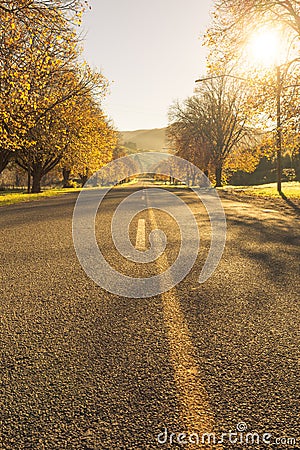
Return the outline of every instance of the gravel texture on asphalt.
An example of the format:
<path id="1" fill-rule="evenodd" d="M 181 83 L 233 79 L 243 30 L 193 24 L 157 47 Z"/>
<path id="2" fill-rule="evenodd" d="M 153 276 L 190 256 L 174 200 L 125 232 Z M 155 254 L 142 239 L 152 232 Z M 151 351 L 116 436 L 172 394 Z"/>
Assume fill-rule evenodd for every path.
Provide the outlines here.
<path id="1" fill-rule="evenodd" d="M 181 413 L 183 401 L 176 389 L 175 376 L 161 296 L 147 299 L 127 299 L 107 293 L 86 276 L 77 259 L 72 240 L 72 214 L 77 194 L 67 195 L 26 204 L 2 207 L 0 212 L 1 302 L 1 427 L 0 448 L 4 450 L 92 450 L 182 448 L 180 444 L 158 445 L 157 436 L 166 426 L 170 433 L 186 432 Z M 238 201 L 227 196 L 223 200 L 227 221 L 227 245 L 217 272 L 202 286 L 197 280 L 209 247 L 210 233 L 208 217 L 191 192 L 177 189 L 177 194 L 191 207 L 198 221 L 201 238 L 201 249 L 198 260 L 190 274 L 177 286 L 175 292 L 187 325 L 197 364 L 214 418 L 214 432 L 219 433 L 235 430 L 238 423 L 245 422 L 249 432 L 268 433 L 274 436 L 298 438 L 297 446 L 224 444 L 224 448 L 300 448 L 299 393 L 299 220 L 287 211 L 277 211 L 265 205 Z M 157 269 L 154 263 L 144 266 L 129 262 L 117 254 L 109 234 L 112 215 L 120 201 L 137 188 L 114 189 L 105 201 L 97 219 L 97 236 L 104 254 L 118 270 L 137 276 L 151 276 Z M 169 216 L 163 213 L 156 213 L 157 223 L 167 234 L 169 243 L 166 250 L 169 262 L 174 261 L 178 252 L 180 239 L 177 227 Z M 138 217 L 145 217 L 149 233 L 149 219 L 145 211 L 133 221 L 130 234 L 134 244 Z"/>

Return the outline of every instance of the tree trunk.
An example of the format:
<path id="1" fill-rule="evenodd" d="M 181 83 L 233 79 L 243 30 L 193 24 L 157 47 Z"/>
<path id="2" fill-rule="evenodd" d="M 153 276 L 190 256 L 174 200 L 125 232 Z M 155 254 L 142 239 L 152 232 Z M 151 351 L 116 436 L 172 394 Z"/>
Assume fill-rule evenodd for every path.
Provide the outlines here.
<path id="1" fill-rule="evenodd" d="M 222 187 L 222 165 L 220 165 L 216 167 L 215 173 L 216 181 L 216 185 L 214 186 L 218 187 Z"/>
<path id="2" fill-rule="evenodd" d="M 196 184 L 196 173 L 194 169 L 192 172 L 192 186 L 195 186 Z"/>
<path id="3" fill-rule="evenodd" d="M 83 188 L 88 179 L 88 176 L 86 175 L 80 175 L 81 185 Z"/>
<path id="4" fill-rule="evenodd" d="M 65 168 L 65 166 L 62 170 L 63 174 L 63 188 L 69 188 L 71 187 L 70 183 L 70 179 L 69 179 L 71 171 L 71 170 Z"/>
<path id="5" fill-rule="evenodd" d="M 0 173 L 5 169 L 12 158 L 13 154 L 13 152 L 8 151 L 1 148 L 0 149 Z"/>
<path id="6" fill-rule="evenodd" d="M 85 184 L 88 180 L 89 173 L 89 169 L 87 168 L 86 168 L 83 173 L 79 174 L 79 176 L 81 181 L 81 185 L 83 188 Z"/>
<path id="7" fill-rule="evenodd" d="M 16 187 L 20 187 L 20 176 L 18 172 L 16 172 L 15 177 L 15 181 Z"/>
<path id="8" fill-rule="evenodd" d="M 207 188 L 211 187 L 211 186 L 209 178 L 209 170 L 207 169 L 205 169 L 203 173 L 203 176 L 201 178 L 201 183 L 200 183 L 202 187 Z"/>
<path id="9" fill-rule="evenodd" d="M 33 168 L 32 177 L 33 178 L 32 182 L 31 193 L 40 193 L 41 191 L 41 186 L 42 172 L 42 168 L 39 166 L 37 166 Z"/>

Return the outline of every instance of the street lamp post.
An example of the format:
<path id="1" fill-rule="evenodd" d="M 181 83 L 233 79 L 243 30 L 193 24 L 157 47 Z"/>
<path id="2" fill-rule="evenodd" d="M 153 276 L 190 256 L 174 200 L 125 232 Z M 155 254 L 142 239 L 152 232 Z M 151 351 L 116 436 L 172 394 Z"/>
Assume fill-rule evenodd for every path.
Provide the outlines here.
<path id="1" fill-rule="evenodd" d="M 30 194 L 31 190 L 31 154 L 30 145 L 28 151 L 28 156 L 27 173 L 27 193 Z"/>
<path id="2" fill-rule="evenodd" d="M 281 93 L 282 89 L 281 82 L 281 70 L 279 64 L 276 68 L 276 93 L 277 113 L 276 118 L 277 116 L 276 135 L 276 143 L 277 175 L 277 190 L 281 195 L 282 191 L 282 186 L 281 182 L 282 174 L 282 139 L 281 116 Z"/>

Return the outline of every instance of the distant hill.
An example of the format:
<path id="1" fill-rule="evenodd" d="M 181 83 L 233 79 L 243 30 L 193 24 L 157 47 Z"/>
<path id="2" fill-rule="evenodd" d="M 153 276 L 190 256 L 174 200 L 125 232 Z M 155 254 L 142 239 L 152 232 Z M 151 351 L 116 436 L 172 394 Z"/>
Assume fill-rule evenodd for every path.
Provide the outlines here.
<path id="1" fill-rule="evenodd" d="M 142 151 L 149 151 L 149 150 L 161 152 L 167 152 L 166 148 L 168 147 L 166 135 L 166 128 L 161 128 L 159 129 L 142 130 L 130 131 L 124 131 L 120 132 L 122 140 L 122 144 L 131 152 Z"/>

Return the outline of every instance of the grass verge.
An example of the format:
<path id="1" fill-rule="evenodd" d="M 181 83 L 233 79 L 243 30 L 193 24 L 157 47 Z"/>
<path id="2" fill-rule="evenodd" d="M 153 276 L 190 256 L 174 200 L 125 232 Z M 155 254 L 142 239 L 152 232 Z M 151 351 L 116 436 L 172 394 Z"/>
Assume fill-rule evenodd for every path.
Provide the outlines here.
<path id="1" fill-rule="evenodd" d="M 0 207 L 3 206 L 19 203 L 34 201 L 46 198 L 63 195 L 69 193 L 75 192 L 79 192 L 83 189 L 80 187 L 78 188 L 60 188 L 48 189 L 38 194 L 29 194 L 24 190 L 10 190 L 0 191 Z M 133 180 L 125 184 L 121 185 L 114 186 L 117 188 L 123 187 L 132 184 L 136 183 L 136 180 Z M 108 185 L 102 188 L 107 190 Z"/>
<path id="2" fill-rule="evenodd" d="M 0 191 L 0 206 L 10 205 L 12 204 L 32 201 L 39 200 L 45 198 L 62 195 L 67 193 L 74 192 L 79 192 L 82 188 L 72 188 L 68 189 L 58 188 L 56 189 L 52 189 L 46 190 L 38 194 L 29 194 L 24 191 L 16 190 Z"/>
<path id="3" fill-rule="evenodd" d="M 227 192 L 234 192 L 248 195 L 258 197 L 281 198 L 280 194 L 277 191 L 277 187 L 276 183 L 272 183 L 268 184 L 247 186 L 235 186 L 229 185 L 219 189 Z M 300 199 L 300 182 L 282 182 L 282 191 L 284 195 L 288 198 L 293 199 Z"/>

